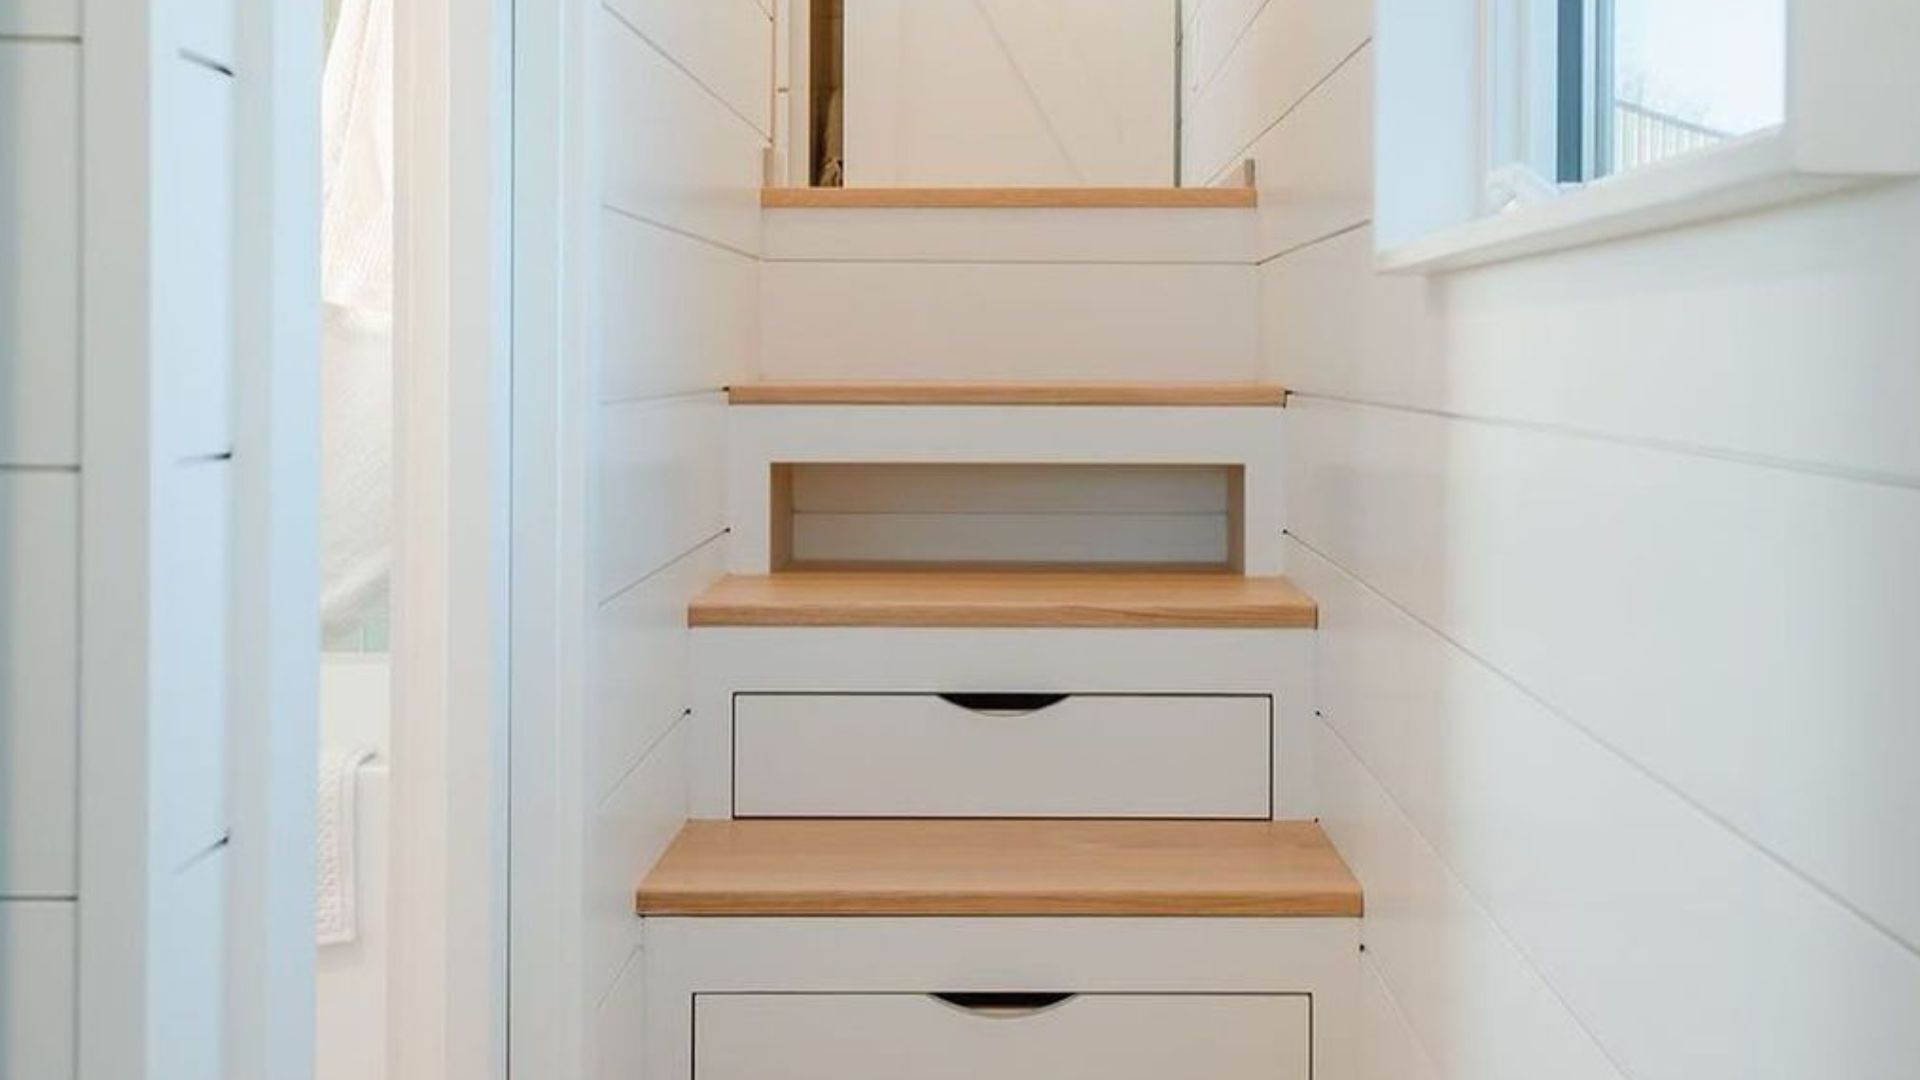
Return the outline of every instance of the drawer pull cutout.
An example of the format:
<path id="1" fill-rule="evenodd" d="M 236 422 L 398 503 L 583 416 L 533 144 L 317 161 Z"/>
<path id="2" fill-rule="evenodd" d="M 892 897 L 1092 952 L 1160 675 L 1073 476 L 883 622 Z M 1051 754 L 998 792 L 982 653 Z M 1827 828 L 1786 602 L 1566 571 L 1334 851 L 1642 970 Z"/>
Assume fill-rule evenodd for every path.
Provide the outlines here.
<path id="1" fill-rule="evenodd" d="M 1030 715 L 1066 701 L 1069 695 L 1034 693 L 955 693 L 938 695 L 942 700 L 961 709 L 984 715 L 1010 717 Z"/>
<path id="2" fill-rule="evenodd" d="M 934 999 L 957 1010 L 983 1018 L 1002 1019 L 1018 1019 L 1034 1016 L 1057 1009 L 1076 998 L 1076 994 L 1060 992 L 955 992 L 929 995 Z"/>

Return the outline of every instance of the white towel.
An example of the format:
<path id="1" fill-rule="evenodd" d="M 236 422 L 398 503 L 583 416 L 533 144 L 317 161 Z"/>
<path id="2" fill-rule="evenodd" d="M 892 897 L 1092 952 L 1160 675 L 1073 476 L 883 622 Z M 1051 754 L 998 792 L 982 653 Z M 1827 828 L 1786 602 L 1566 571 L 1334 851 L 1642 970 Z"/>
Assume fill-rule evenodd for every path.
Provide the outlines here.
<path id="1" fill-rule="evenodd" d="M 392 451 L 394 362 L 392 343 L 393 149 L 392 10 L 390 0 L 345 0 L 326 62 L 322 102 L 324 141 L 322 436 L 323 509 L 322 614 L 328 635 L 357 627 L 384 604 L 391 556 Z"/>
<path id="2" fill-rule="evenodd" d="M 323 750 L 320 763 L 317 812 L 316 921 L 316 942 L 321 946 L 348 944 L 357 938 L 357 840 L 357 793 L 359 770 L 378 755 L 371 747 L 355 746 L 346 748 L 328 747 Z"/>
<path id="3" fill-rule="evenodd" d="M 345 0 L 326 60 L 322 88 L 323 181 L 322 291 L 326 302 L 352 310 L 391 310 L 393 251 L 393 84 L 392 13 L 390 0 Z"/>

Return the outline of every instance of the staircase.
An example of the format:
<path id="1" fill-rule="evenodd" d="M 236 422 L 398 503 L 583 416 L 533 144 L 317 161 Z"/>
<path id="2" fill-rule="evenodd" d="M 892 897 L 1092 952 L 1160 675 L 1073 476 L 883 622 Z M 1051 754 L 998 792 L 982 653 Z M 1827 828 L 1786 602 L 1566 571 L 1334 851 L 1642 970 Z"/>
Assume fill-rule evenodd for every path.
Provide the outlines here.
<path id="1" fill-rule="evenodd" d="M 890 378 L 876 339 L 847 334 L 845 362 L 812 378 L 788 359 L 780 379 L 731 389 L 731 571 L 690 606 L 695 687 L 690 822 L 636 891 L 644 932 L 647 1077 L 704 1080 L 957 1080 L 961 1077 L 1330 1080 L 1352 1077 L 1360 886 L 1315 823 L 1302 736 L 1309 722 L 1313 601 L 1280 575 L 1282 388 L 1240 379 L 1094 379 L 1081 355 L 1039 364 L 1031 377 L 1003 379 L 1046 343 L 994 321 L 955 319 L 948 299 L 915 295 L 905 307 L 945 313 L 927 323 L 940 377 Z M 768 192 L 769 229 L 877 253 L 925 244 L 1026 251 L 1025 245 L 1215 244 L 1253 203 L 1251 190 L 936 190 Z M 1022 318 L 1060 323 L 1045 336 L 1070 353 L 1101 338 L 1040 298 Z M 1195 314 L 1173 309 L 1154 316 L 1163 329 Z"/>

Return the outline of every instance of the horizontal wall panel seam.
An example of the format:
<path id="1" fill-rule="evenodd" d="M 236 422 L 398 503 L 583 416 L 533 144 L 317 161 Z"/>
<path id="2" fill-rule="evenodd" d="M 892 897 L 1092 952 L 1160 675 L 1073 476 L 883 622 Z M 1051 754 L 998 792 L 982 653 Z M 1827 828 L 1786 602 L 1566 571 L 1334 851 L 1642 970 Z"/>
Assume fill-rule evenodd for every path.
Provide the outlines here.
<path id="1" fill-rule="evenodd" d="M 1372 225 L 1372 218 L 1366 218 L 1321 235 L 1296 243 L 1270 255 L 1258 258 L 1253 265 L 1264 268 L 1283 259 L 1368 228 Z"/>
<path id="2" fill-rule="evenodd" d="M 749 260 L 760 261 L 760 255 L 747 251 L 728 243 L 679 226 L 667 223 L 610 202 L 602 202 L 602 208 L 606 211 L 633 222 L 667 232 Z"/>
<path id="3" fill-rule="evenodd" d="M 621 983 L 632 974 L 636 966 L 643 961 L 644 953 L 644 946 L 636 945 L 630 951 L 628 956 L 608 986 L 593 1000 L 592 1009 L 596 1012 L 606 1007 L 607 1003 L 620 988 Z"/>
<path id="4" fill-rule="evenodd" d="M 629 593 L 647 584 L 664 573 L 698 554 L 707 547 L 724 538 L 730 530 L 725 527 L 707 536 L 688 548 L 648 571 L 640 577 L 627 584 L 597 603 L 596 607 L 603 609 L 617 602 Z"/>
<path id="5" fill-rule="evenodd" d="M 607 2 L 603 0 L 601 6 L 612 18 L 689 79 L 763 140 L 771 137 L 769 131 L 742 113 L 718 91 L 628 19 L 626 15 Z M 695 0 L 701 3 L 710 3 L 716 0 Z"/>
<path id="6" fill-rule="evenodd" d="M 1443 1075 L 1435 1063 L 1431 1052 L 1412 1023 L 1395 989 L 1373 958 L 1365 950 L 1364 939 L 1360 963 L 1362 978 L 1371 980 L 1378 986 L 1395 1018 L 1412 1039 L 1413 1047 L 1420 1056 L 1421 1062 L 1426 1068 L 1426 1075 L 1437 1077 Z M 1365 927 L 1364 921 L 1362 926 L 1363 938 Z"/>
<path id="7" fill-rule="evenodd" d="M 1303 92 L 1293 101 L 1284 106 L 1279 114 L 1244 143 L 1227 155 L 1226 161 L 1209 176 L 1206 186 L 1213 186 L 1242 161 L 1253 147 L 1284 122 L 1372 44 L 1373 38 L 1369 35 Z"/>
<path id="8" fill-rule="evenodd" d="M 599 407 L 608 409 L 646 405 L 704 398 L 723 394 L 728 390 L 724 384 L 693 389 L 603 399 L 596 402 Z"/>
<path id="9" fill-rule="evenodd" d="M 688 720 L 691 715 L 691 709 L 683 706 L 673 721 L 669 724 L 637 754 L 632 765 L 619 776 L 595 805 L 596 812 L 606 810 L 621 793 L 622 788 L 634 779 L 637 775 Z"/>
<path id="10" fill-rule="evenodd" d="M 1134 266 L 1147 267 L 1170 266 L 1249 267 L 1260 265 L 1253 259 L 1102 259 L 1076 258 L 956 258 L 803 256 L 799 257 L 764 257 L 762 261 L 777 264 L 804 265 L 830 264 L 849 265 L 902 265 L 1023 266 Z"/>
<path id="11" fill-rule="evenodd" d="M 1794 879 L 1862 923 L 1900 950 L 1920 959 L 1920 943 L 1910 942 L 1830 887 L 1825 885 L 1657 772 L 1583 725 L 1511 674 L 1413 612 L 1309 540 L 1290 530 L 1287 537 L 1403 618 L 1409 620 L 1567 726 L 1608 755 L 1622 763 L 1749 848 Z M 1328 725 L 1335 736 L 1373 776 L 1370 768 L 1338 730 Z M 1392 791 L 1387 795 L 1405 815 Z"/>
<path id="12" fill-rule="evenodd" d="M 1632 1076 L 1561 993 L 1547 974 L 1511 934 L 1479 894 L 1464 881 L 1431 840 L 1418 826 L 1396 795 L 1373 770 L 1371 765 L 1334 725 L 1316 714 L 1316 721 L 1324 732 L 1338 744 L 1391 808 L 1399 820 L 1441 869 L 1447 880 L 1465 896 L 1479 915 L 1547 993 L 1594 1046 L 1599 1054 L 1622 1076 Z"/>
<path id="13" fill-rule="evenodd" d="M 1458 422 L 1505 428 L 1596 443 L 1718 461 L 1754 468 L 1807 475 L 1839 482 L 1920 491 L 1920 476 L 1882 470 L 1863 469 L 1814 461 L 1781 457 L 1676 440 L 1613 433 L 1602 430 L 1541 421 L 1468 413 L 1423 406 L 1319 392 L 1312 389 L 1289 386 L 1290 397 L 1345 407 L 1420 415 Z"/>
<path id="14" fill-rule="evenodd" d="M 1212 89 L 1216 79 L 1233 60 L 1256 24 L 1271 4 L 1271 0 L 1262 0 L 1247 19 L 1235 31 L 1234 39 L 1211 70 L 1201 74 L 1202 82 L 1193 90 L 1192 97 L 1196 99 L 1205 95 Z M 1194 29 L 1198 27 L 1198 17 L 1193 20 Z"/>

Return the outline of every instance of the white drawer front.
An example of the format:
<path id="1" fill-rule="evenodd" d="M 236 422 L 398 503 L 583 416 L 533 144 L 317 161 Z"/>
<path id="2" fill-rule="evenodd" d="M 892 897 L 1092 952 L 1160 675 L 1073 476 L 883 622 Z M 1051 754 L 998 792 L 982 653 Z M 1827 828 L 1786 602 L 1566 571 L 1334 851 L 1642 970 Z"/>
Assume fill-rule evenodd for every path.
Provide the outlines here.
<path id="1" fill-rule="evenodd" d="M 1272 707 L 1266 696 L 1073 696 L 1027 700 L 1018 695 L 815 694 L 742 694 L 735 698 L 735 811 L 736 816 L 1068 817 L 1267 818 L 1271 813 Z"/>
<path id="2" fill-rule="evenodd" d="M 1195 1076 L 1214 1080 L 1306 1080 L 1310 1073 L 1309 998 L 1297 995 L 1080 995 L 1038 1010 L 965 1007 L 935 997 L 910 994 L 700 994 L 695 1005 L 695 1080 L 942 1080 L 1169 1080 Z"/>

